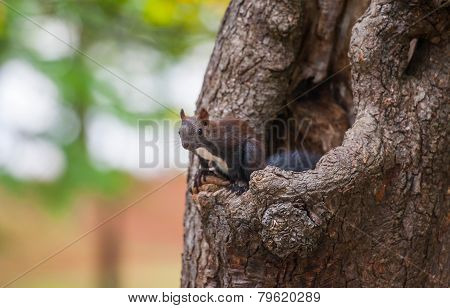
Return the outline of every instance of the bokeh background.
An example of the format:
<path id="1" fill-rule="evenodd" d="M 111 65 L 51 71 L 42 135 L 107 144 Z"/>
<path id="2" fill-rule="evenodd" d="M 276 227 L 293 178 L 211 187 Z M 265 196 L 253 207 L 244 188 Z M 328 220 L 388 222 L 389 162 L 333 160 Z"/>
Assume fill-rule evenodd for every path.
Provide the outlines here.
<path id="1" fill-rule="evenodd" d="M 186 174 L 173 178 L 183 172 L 182 166 L 173 163 L 175 152 L 181 161 L 187 161 L 187 154 L 179 148 L 175 131 L 178 111 L 182 107 L 192 114 L 217 30 L 229 0 L 0 0 L 0 284 L 8 283 L 46 257 L 61 248 L 137 199 L 168 181 L 172 181 L 111 221 L 13 283 L 11 287 L 179 287 L 183 233 L 182 222 Z M 158 151 L 144 159 L 158 162 L 150 168 L 140 165 L 138 120 L 149 120 L 159 124 Z M 160 107 L 152 98 L 167 107 Z"/>

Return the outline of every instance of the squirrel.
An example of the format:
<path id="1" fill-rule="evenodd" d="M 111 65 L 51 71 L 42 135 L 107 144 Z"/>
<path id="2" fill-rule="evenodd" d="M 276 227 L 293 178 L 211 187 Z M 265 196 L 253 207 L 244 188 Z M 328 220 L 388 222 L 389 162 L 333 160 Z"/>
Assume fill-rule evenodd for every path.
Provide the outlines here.
<path id="1" fill-rule="evenodd" d="M 275 166 L 285 170 L 298 171 L 304 171 L 315 167 L 319 157 L 298 151 L 282 152 L 266 158 L 265 147 L 260 136 L 250 127 L 246 121 L 234 118 L 227 118 L 220 120 L 211 120 L 206 109 L 201 108 L 197 116 L 187 117 L 182 108 L 180 112 L 181 124 L 179 132 L 183 148 L 187 149 L 199 158 L 200 168 L 194 179 L 194 187 L 199 188 L 202 179 L 209 172 L 228 179 L 232 186 L 232 190 L 242 191 L 242 183 L 247 187 L 252 172 L 264 168 L 268 165 Z"/>

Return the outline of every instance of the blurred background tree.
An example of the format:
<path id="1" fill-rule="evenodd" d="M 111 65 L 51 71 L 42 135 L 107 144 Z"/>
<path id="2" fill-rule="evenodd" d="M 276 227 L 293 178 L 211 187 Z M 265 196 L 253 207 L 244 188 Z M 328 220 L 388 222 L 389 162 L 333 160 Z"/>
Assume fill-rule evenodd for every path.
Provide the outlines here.
<path id="1" fill-rule="evenodd" d="M 212 50 L 214 37 L 228 1 L 223 0 L 92 0 L 17 0 L 0 2 L 0 185 L 22 197 L 38 197 L 39 203 L 54 212 L 61 212 L 71 204 L 75 197 L 88 194 L 94 197 L 101 208 L 113 207 L 128 193 L 136 178 L 153 178 L 168 166 L 173 167 L 173 163 L 161 162 L 155 168 L 145 169 L 139 167 L 139 144 L 137 124 L 139 119 L 152 119 L 160 123 L 164 119 L 175 121 L 180 106 L 192 111 L 198 94 L 209 54 Z M 165 147 L 159 154 L 171 160 L 173 149 Z M 173 142 L 171 134 L 158 141 L 162 144 Z M 167 107 L 160 107 L 152 98 Z M 115 286 L 117 282 L 101 284 Z M 105 279 L 110 282 L 116 278 Z"/>

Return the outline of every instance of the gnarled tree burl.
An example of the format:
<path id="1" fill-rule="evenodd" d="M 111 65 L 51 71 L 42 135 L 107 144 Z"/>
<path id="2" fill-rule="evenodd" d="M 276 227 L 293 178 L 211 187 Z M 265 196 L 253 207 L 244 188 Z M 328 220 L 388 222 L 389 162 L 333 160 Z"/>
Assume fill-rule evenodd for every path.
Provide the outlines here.
<path id="1" fill-rule="evenodd" d="M 448 196 L 449 144 L 449 8 L 443 1 L 355 0 L 232 0 L 225 15 L 205 77 L 197 108 L 206 107 L 215 119 L 229 115 L 248 120 L 255 128 L 272 118 L 310 120 L 309 130 L 297 125 L 305 147 L 324 154 L 314 170 L 296 173 L 269 167 L 252 174 L 248 191 L 240 195 L 212 184 L 203 186 L 201 192 L 195 195 L 187 194 L 182 279 L 183 287 L 307 287 L 449 286 L 449 200 Z M 193 158 L 189 178 L 196 172 L 197 162 Z"/>

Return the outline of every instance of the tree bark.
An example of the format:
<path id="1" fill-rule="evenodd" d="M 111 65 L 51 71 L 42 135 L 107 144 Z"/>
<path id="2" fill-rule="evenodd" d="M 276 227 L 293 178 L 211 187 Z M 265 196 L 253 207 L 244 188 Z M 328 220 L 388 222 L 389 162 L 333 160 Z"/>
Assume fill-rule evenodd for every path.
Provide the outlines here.
<path id="1" fill-rule="evenodd" d="M 206 184 L 198 195 L 187 194 L 183 262 L 181 285 L 187 287 L 446 287 L 449 283 L 449 200 L 448 196 L 449 152 L 449 106 L 448 101 L 449 71 L 449 10 L 444 1 L 344 0 L 281 0 L 232 0 L 225 15 L 205 77 L 197 108 L 206 107 L 214 118 L 230 115 L 247 120 L 257 130 L 263 122 L 274 118 L 295 119 L 297 124 L 306 119 L 312 123 L 306 131 L 299 123 L 297 128 L 305 147 L 324 154 L 315 169 L 299 173 L 268 167 L 252 174 L 248 191 L 239 196 L 224 188 Z M 197 162 L 193 158 L 189 173 L 189 186 L 197 169 Z M 352 70 L 340 70 L 348 65 Z"/>

